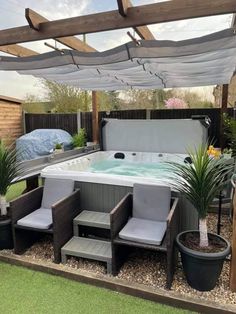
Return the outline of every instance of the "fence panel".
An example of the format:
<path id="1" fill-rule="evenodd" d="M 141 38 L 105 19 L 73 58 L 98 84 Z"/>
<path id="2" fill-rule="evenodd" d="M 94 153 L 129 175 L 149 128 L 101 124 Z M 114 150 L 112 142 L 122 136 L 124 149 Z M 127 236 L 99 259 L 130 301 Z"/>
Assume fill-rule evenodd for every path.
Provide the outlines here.
<path id="1" fill-rule="evenodd" d="M 135 110 L 122 110 L 112 111 L 108 112 L 104 111 L 99 112 L 99 122 L 102 118 L 106 118 L 123 119 L 146 119 L 146 109 L 139 109 Z"/>
<path id="2" fill-rule="evenodd" d="M 87 137 L 87 141 L 92 142 L 93 138 L 92 140 L 92 112 L 81 112 L 81 127 L 85 129 Z"/>
<path id="3" fill-rule="evenodd" d="M 153 119 L 186 119 L 190 118 L 194 115 L 206 115 L 210 117 L 211 121 L 211 125 L 208 133 L 211 140 L 215 141 L 215 145 L 219 146 L 220 142 L 221 122 L 221 108 L 211 108 L 203 109 L 199 108 L 197 109 L 177 109 L 169 110 L 171 109 L 151 110 L 147 111 L 146 109 L 114 111 L 109 112 L 103 111 L 99 112 L 99 123 L 104 118 L 129 119 L 146 119 L 147 117 Z M 39 128 L 59 128 L 65 130 L 71 134 L 77 133 L 77 114 L 25 114 L 26 131 L 27 133 Z M 92 112 L 81 112 L 81 127 L 86 129 L 87 136 L 87 141 L 92 141 Z M 236 112 L 231 108 L 227 109 L 229 116 L 233 116 Z"/>
<path id="4" fill-rule="evenodd" d="M 26 133 L 28 133 L 36 129 L 62 129 L 70 133 L 71 134 L 73 134 L 77 132 L 77 115 L 75 114 L 32 114 L 26 113 L 25 116 L 25 121 Z"/>

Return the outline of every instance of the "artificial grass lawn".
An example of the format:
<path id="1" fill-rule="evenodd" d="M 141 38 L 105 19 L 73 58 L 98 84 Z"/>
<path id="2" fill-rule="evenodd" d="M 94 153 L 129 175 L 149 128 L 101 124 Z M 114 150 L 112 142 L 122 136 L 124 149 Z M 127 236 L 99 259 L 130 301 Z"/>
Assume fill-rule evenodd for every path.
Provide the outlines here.
<path id="1" fill-rule="evenodd" d="M 6 195 L 6 198 L 8 202 L 12 200 L 22 194 L 23 190 L 24 191 L 26 187 L 26 181 L 23 181 L 13 184 L 10 186 Z"/>
<path id="2" fill-rule="evenodd" d="M 19 313 L 26 314 L 28 313 L 33 314 L 43 313 L 48 314 L 58 313 L 63 314 L 74 313 L 93 314 L 108 314 L 112 313 L 117 314 L 149 314 L 153 313 L 157 314 L 161 313 L 165 314 L 169 313 L 172 314 L 189 313 L 191 312 L 162 305 L 152 302 L 128 296 L 118 293 L 69 280 L 64 278 L 33 271 L 25 268 L 14 266 L 4 263 L 0 263 L 0 313 L 3 314 Z"/>
<path id="3" fill-rule="evenodd" d="M 26 188 L 26 181 L 24 180 L 11 185 L 10 186 L 6 195 L 7 201 L 8 202 L 16 198 L 22 194 L 22 193 Z M 39 185 L 42 185 L 42 181 L 43 180 L 39 179 Z"/>

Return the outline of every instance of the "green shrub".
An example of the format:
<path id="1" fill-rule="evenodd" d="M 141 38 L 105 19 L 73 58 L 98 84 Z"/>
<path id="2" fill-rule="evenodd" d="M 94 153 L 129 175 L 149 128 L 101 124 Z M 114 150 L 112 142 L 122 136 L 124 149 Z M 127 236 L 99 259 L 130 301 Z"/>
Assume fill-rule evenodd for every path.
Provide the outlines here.
<path id="1" fill-rule="evenodd" d="M 73 137 L 72 141 L 73 147 L 84 147 L 86 143 L 86 133 L 84 128 L 81 128 L 79 132 L 79 133 L 74 134 Z"/>
<path id="2" fill-rule="evenodd" d="M 228 144 L 232 152 L 232 156 L 235 157 L 236 157 L 236 120 L 228 115 L 227 114 L 223 114 L 223 119 L 224 133 L 228 141 Z"/>
<path id="3" fill-rule="evenodd" d="M 60 143 L 56 143 L 55 145 L 55 149 L 62 149 L 63 147 L 64 146 Z"/>

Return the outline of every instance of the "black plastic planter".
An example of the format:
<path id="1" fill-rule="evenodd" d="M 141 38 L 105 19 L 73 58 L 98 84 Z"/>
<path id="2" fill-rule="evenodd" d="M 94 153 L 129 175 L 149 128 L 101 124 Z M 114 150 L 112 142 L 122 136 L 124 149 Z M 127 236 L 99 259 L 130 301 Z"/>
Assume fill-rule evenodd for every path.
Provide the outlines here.
<path id="1" fill-rule="evenodd" d="M 193 288 L 200 291 L 209 291 L 214 288 L 219 277 L 220 276 L 224 261 L 226 257 L 230 252 L 230 245 L 228 241 L 216 234 L 211 233 L 211 235 L 219 238 L 227 244 L 226 250 L 216 253 L 206 253 L 195 251 L 184 246 L 180 241 L 181 237 L 189 233 L 200 232 L 195 230 L 190 230 L 181 233 L 177 236 L 176 240 L 181 256 L 183 268 L 188 284 Z"/>
<path id="2" fill-rule="evenodd" d="M 13 240 L 12 235 L 11 220 L 9 219 L 5 219 L 7 220 L 0 221 L 0 250 L 5 249 L 13 249 Z"/>

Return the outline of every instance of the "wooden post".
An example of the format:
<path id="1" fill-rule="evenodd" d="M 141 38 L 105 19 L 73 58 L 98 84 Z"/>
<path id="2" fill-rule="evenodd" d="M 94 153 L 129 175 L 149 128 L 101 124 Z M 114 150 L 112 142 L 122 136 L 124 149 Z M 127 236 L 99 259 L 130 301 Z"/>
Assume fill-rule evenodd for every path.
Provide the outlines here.
<path id="1" fill-rule="evenodd" d="M 223 113 L 225 113 L 227 112 L 228 98 L 228 93 L 229 85 L 227 84 L 223 84 L 225 85 L 222 85 L 221 103 L 221 107 L 220 130 L 220 146 L 223 150 L 224 146 L 224 144 L 223 127 Z"/>
<path id="2" fill-rule="evenodd" d="M 97 144 L 99 141 L 99 133 L 98 120 L 98 116 L 97 99 L 97 95 L 96 91 L 92 91 L 92 122 L 93 138 L 93 142 Z"/>
<path id="3" fill-rule="evenodd" d="M 232 240 L 231 247 L 232 245 L 231 260 L 230 279 L 230 287 L 231 291 L 236 292 L 236 191 L 234 192 L 233 207 L 233 225 Z"/>
<path id="4" fill-rule="evenodd" d="M 226 112 L 227 111 L 228 97 L 228 89 L 229 85 L 228 84 L 224 84 L 223 86 L 222 84 L 222 95 L 221 108 L 222 112 Z"/>

